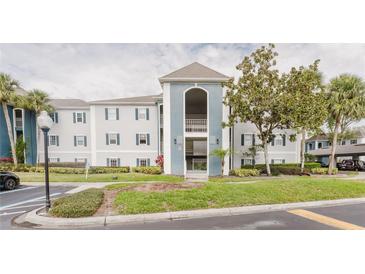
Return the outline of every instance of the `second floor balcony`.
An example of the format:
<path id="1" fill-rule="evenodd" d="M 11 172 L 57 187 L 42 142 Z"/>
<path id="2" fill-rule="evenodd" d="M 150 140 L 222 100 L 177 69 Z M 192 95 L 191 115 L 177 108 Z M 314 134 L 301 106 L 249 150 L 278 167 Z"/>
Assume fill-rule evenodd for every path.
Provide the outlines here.
<path id="1" fill-rule="evenodd" d="M 185 119 L 185 132 L 194 133 L 203 133 L 207 132 L 207 119 Z"/>

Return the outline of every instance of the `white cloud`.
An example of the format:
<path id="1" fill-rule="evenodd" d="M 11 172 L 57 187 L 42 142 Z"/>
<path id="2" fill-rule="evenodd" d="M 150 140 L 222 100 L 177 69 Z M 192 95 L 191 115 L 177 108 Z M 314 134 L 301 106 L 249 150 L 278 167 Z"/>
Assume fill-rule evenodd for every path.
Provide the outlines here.
<path id="1" fill-rule="evenodd" d="M 134 96 L 139 96 L 160 93 L 158 78 L 163 75 L 190 63 L 197 61 L 223 73 L 229 75 L 236 75 L 235 66 L 241 61 L 243 56 L 249 54 L 252 49 L 259 45 L 250 44 L 0 44 L 0 71 L 8 73 L 20 81 L 25 89 L 38 88 L 48 92 L 53 98 L 81 98 L 85 100 L 103 99 Z M 276 49 L 279 53 L 278 66 L 281 70 L 287 70 L 292 66 L 307 65 L 317 59 L 321 59 L 320 67 L 324 74 L 326 80 L 343 72 L 354 73 L 365 78 L 365 44 L 278 44 Z"/>

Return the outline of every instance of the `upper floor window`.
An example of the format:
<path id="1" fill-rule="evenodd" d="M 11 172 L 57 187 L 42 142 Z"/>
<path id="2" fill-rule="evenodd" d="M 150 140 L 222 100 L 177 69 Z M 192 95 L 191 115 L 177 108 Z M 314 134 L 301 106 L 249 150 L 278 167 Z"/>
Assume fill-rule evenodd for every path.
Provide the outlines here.
<path id="1" fill-rule="evenodd" d="M 311 143 L 309 143 L 309 150 L 313 150 L 313 144 Z"/>
<path id="2" fill-rule="evenodd" d="M 55 135 L 50 135 L 49 138 L 49 145 L 52 146 L 59 146 L 59 136 Z"/>
<path id="3" fill-rule="evenodd" d="M 23 126 L 23 110 L 21 109 L 16 109 L 14 110 L 15 120 L 15 127 L 18 128 L 22 128 Z"/>
<path id="4" fill-rule="evenodd" d="M 49 115 L 53 121 L 54 123 L 58 123 L 58 112 L 52 112 L 54 113 L 50 113 Z"/>
<path id="5" fill-rule="evenodd" d="M 106 136 L 106 144 L 109 145 L 119 145 L 120 143 L 120 137 L 119 133 L 107 133 Z"/>
<path id="6" fill-rule="evenodd" d="M 136 134 L 136 145 L 150 145 L 150 134 L 142 133 L 138 134 Z"/>
<path id="7" fill-rule="evenodd" d="M 105 108 L 105 120 L 119 120 L 119 108 Z"/>
<path id="8" fill-rule="evenodd" d="M 355 139 L 354 139 L 350 141 L 350 144 L 357 144 L 357 140 Z"/>
<path id="9" fill-rule="evenodd" d="M 73 115 L 73 122 L 76 123 L 86 123 L 86 113 L 84 112 L 74 112 Z"/>
<path id="10" fill-rule="evenodd" d="M 135 111 L 135 119 L 138 120 L 149 120 L 149 108 L 136 108 Z"/>
<path id="11" fill-rule="evenodd" d="M 241 145 L 244 146 L 250 146 L 255 145 L 255 134 L 241 134 Z"/>
<path id="12" fill-rule="evenodd" d="M 285 134 L 283 135 L 279 135 L 275 136 L 275 134 L 271 142 L 271 145 L 274 146 L 286 146 L 286 136 Z"/>
<path id="13" fill-rule="evenodd" d="M 85 136 L 74 136 L 74 146 L 87 146 L 87 137 Z"/>
<path id="14" fill-rule="evenodd" d="M 342 140 L 341 145 L 346 145 L 346 141 L 344 140 Z"/>

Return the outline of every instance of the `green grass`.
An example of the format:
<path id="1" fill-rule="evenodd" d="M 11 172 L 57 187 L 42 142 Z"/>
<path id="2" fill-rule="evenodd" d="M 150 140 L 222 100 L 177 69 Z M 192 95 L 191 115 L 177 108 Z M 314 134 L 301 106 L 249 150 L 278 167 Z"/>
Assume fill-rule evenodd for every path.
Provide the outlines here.
<path id="1" fill-rule="evenodd" d="M 209 178 L 209 182 L 221 183 L 230 182 L 242 182 L 255 181 L 262 180 L 261 178 L 253 177 L 255 178 L 249 177 L 235 177 L 231 176 L 233 177 L 213 177 Z M 275 180 L 274 178 L 273 180 Z"/>
<path id="2" fill-rule="evenodd" d="M 259 182 L 250 184 L 243 184 L 207 183 L 201 188 L 186 190 L 178 190 L 166 192 L 149 192 L 125 191 L 118 194 L 114 202 L 120 214 L 134 214 L 186 210 L 194 209 L 215 208 L 267 204 L 271 204 L 334 199 L 361 197 L 365 197 L 365 183 L 335 179 L 323 179 L 303 177 L 297 177 L 295 178 L 285 179 L 263 180 Z"/>
<path id="3" fill-rule="evenodd" d="M 58 217 L 72 218 L 81 217 L 92 216 L 98 209 L 101 205 L 103 201 L 104 195 L 103 190 L 99 189 L 88 189 L 81 192 L 68 196 L 57 199 L 53 204 L 49 213 L 53 216 Z"/>
<path id="4" fill-rule="evenodd" d="M 112 181 L 119 182 L 147 181 L 170 182 L 179 182 L 184 181 L 182 177 L 167 175 L 151 175 L 136 173 L 128 173 L 90 174 L 86 180 L 85 175 L 81 174 L 66 174 L 50 173 L 50 182 L 114 182 Z M 20 178 L 21 182 L 44 182 L 44 174 L 40 173 L 24 172 L 15 172 Z M 113 177 L 117 176 L 118 178 L 114 180 Z"/>

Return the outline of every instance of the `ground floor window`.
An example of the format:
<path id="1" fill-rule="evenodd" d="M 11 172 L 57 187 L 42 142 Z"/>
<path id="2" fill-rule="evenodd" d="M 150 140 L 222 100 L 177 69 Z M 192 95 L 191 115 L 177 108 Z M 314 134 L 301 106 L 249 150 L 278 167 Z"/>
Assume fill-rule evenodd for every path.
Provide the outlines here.
<path id="1" fill-rule="evenodd" d="M 86 163 L 87 162 L 87 158 L 75 158 L 75 162 L 78 163 Z"/>
<path id="2" fill-rule="evenodd" d="M 249 166 L 254 165 L 254 160 L 249 158 L 244 158 L 246 159 L 241 159 L 241 166 Z"/>
<path id="3" fill-rule="evenodd" d="M 118 158 L 107 158 L 107 166 L 110 167 L 116 167 L 120 166 L 120 159 Z"/>
<path id="4" fill-rule="evenodd" d="M 271 162 L 271 164 L 285 164 L 285 159 L 272 159 Z"/>
<path id="5" fill-rule="evenodd" d="M 51 163 L 60 162 L 60 158 L 51 157 L 50 159 L 49 157 L 49 162 Z"/>
<path id="6" fill-rule="evenodd" d="M 146 167 L 146 166 L 150 166 L 150 159 L 148 158 L 138 158 L 137 161 L 137 166 Z"/>
<path id="7" fill-rule="evenodd" d="M 357 144 L 357 140 L 355 139 L 353 140 L 352 141 L 351 139 L 350 144 Z"/>

